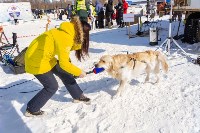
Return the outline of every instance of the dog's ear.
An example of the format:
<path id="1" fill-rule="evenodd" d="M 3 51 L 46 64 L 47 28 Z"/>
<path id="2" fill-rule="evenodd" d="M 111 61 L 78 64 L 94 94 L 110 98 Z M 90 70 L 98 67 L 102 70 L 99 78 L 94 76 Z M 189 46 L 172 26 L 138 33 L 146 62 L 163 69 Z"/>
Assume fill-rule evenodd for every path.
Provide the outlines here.
<path id="1" fill-rule="evenodd" d="M 115 58 L 113 57 L 111 57 L 112 61 L 111 59 L 110 62 L 111 66 L 110 64 L 111 67 L 110 68 L 115 71 L 119 70 L 118 69 L 118 68 L 115 62 Z"/>
<path id="2" fill-rule="evenodd" d="M 109 55 L 108 54 L 105 58 L 106 62 L 109 63 L 109 68 L 112 69 L 113 69 L 113 60 L 114 62 L 113 56 Z"/>

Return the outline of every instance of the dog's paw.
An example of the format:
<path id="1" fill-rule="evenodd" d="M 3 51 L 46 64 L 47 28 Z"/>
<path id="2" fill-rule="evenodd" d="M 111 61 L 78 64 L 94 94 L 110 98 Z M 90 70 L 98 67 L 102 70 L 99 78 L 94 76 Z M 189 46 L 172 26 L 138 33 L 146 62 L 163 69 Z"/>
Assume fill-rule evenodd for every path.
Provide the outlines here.
<path id="1" fill-rule="evenodd" d="M 149 81 L 149 77 L 146 77 L 145 80 L 145 82 L 148 82 Z"/>
<path id="2" fill-rule="evenodd" d="M 121 94 L 117 93 L 113 96 L 112 95 L 112 99 L 116 99 L 120 97 L 120 95 Z"/>
<path id="3" fill-rule="evenodd" d="M 166 74 L 162 76 L 166 79 L 168 78 L 168 75 L 167 76 Z"/>
<path id="4" fill-rule="evenodd" d="M 157 79 L 154 84 L 158 84 L 160 81 L 160 79 Z"/>
<path id="5" fill-rule="evenodd" d="M 112 98 L 112 100 L 117 99 L 117 96 L 115 95 L 113 96 L 112 96 L 111 100 Z"/>
<path id="6" fill-rule="evenodd" d="M 152 82 L 153 85 L 156 85 L 160 83 L 156 81 L 157 82 Z"/>

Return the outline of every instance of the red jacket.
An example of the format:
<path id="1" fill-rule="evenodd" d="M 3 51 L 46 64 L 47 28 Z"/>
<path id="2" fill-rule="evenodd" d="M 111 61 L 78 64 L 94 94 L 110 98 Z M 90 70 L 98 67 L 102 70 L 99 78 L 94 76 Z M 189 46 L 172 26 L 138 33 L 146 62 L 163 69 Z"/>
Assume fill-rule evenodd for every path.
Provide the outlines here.
<path id="1" fill-rule="evenodd" d="M 123 13 L 126 14 L 127 14 L 128 4 L 126 1 L 127 0 L 122 0 L 123 4 Z"/>

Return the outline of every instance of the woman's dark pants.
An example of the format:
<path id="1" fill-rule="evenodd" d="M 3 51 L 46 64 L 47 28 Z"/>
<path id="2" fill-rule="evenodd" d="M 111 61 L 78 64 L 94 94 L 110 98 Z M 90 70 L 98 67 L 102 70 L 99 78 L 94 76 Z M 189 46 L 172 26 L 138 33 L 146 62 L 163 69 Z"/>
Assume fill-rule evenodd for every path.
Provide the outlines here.
<path id="1" fill-rule="evenodd" d="M 44 88 L 39 92 L 29 101 L 27 105 L 27 109 L 31 112 L 36 112 L 40 110 L 46 103 L 56 92 L 58 89 L 58 82 L 57 82 L 55 77 L 53 74 L 57 75 L 60 78 L 67 89 L 72 97 L 73 98 L 75 99 L 80 97 L 80 96 L 83 92 L 80 88 L 76 82 L 76 81 L 73 76 L 65 71 L 61 68 L 60 67 L 58 63 L 52 70 L 46 73 L 37 75 L 34 75 L 40 82 L 43 86 Z"/>

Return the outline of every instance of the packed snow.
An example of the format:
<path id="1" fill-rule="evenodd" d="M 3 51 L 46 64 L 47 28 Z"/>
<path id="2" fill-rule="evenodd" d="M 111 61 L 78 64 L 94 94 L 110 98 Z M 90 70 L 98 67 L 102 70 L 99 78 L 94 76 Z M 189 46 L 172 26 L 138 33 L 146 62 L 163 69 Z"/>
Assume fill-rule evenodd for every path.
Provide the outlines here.
<path id="1" fill-rule="evenodd" d="M 87 97 L 91 98 L 91 104 L 87 105 L 83 103 L 73 103 L 71 97 L 59 78 L 57 78 L 59 85 L 59 89 L 56 93 L 47 103 L 42 109 L 47 113 L 41 117 L 24 117 L 27 102 L 43 87 L 31 74 L 14 74 L 10 68 L 2 63 L 0 64 L 0 133 L 200 133 L 200 66 L 191 62 L 191 57 L 196 59 L 200 51 L 198 48 L 199 44 L 190 45 L 177 40 L 178 44 L 185 50 L 190 57 L 184 55 L 180 49 L 173 44 L 170 50 L 170 55 L 165 52 L 164 47 L 158 49 L 166 56 L 169 66 L 169 70 L 167 74 L 161 72 L 160 77 L 160 82 L 154 85 L 155 78 L 152 74 L 148 83 L 144 83 L 145 77 L 145 73 L 135 77 L 126 87 L 122 96 L 114 99 L 112 98 L 115 94 L 119 84 L 119 82 L 111 77 L 105 72 L 97 74 L 89 74 L 83 78 L 77 78 L 77 81 Z M 84 70 L 89 71 L 94 68 L 94 63 L 98 61 L 101 56 L 108 54 L 122 54 L 131 53 L 148 50 L 156 50 L 168 36 L 169 22 L 168 15 L 161 18 L 155 18 L 154 21 L 163 20 L 153 26 L 159 26 L 159 37 L 161 40 L 157 46 L 149 46 L 149 36 L 140 37 L 138 36 L 129 39 L 126 28 L 100 29 L 90 31 L 90 42 L 89 57 L 84 61 L 78 62 L 72 51 L 71 56 L 72 62 Z M 23 48 L 27 47 L 34 38 L 45 31 L 45 26 L 47 22 L 46 18 L 42 18 L 44 19 L 21 23 L 17 25 L 7 24 L 3 25 L 4 31 L 10 42 L 12 42 L 12 32 L 16 32 L 18 37 L 17 40 L 21 51 Z M 172 22 L 172 36 L 176 35 L 178 25 L 178 21 Z M 52 20 L 51 21 L 50 28 L 57 26 L 64 21 Z M 131 26 L 131 34 L 135 35 L 137 32 L 138 25 L 136 24 Z M 179 34 L 183 34 L 184 24 L 181 23 Z M 143 25 L 147 31 L 149 27 Z M 141 20 L 146 21 L 145 17 Z"/>

